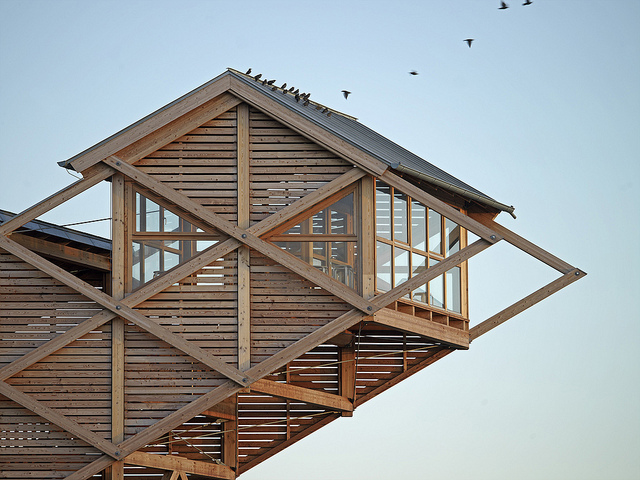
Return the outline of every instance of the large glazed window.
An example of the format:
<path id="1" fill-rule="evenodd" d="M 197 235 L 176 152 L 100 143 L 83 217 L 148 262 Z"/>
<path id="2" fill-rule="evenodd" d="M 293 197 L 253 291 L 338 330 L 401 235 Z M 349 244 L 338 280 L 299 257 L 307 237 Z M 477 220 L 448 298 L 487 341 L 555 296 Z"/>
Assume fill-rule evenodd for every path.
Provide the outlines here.
<path id="1" fill-rule="evenodd" d="M 283 233 L 273 232 L 268 239 L 273 242 L 287 252 L 292 254 L 359 292 L 358 256 L 357 187 L 345 191 L 329 200 L 333 203 L 302 220 L 295 220 L 296 224 L 287 228 Z"/>
<path id="2" fill-rule="evenodd" d="M 218 242 L 218 236 L 210 234 L 190 223 L 170 210 L 160 205 L 136 190 L 135 195 L 135 223 L 131 239 L 131 258 L 132 274 L 131 288 L 136 289 L 209 247 Z"/>
<path id="3" fill-rule="evenodd" d="M 376 289 L 381 292 L 388 291 L 460 250 L 466 232 L 453 221 L 381 181 L 376 182 L 376 254 L 377 260 Z M 460 267 L 454 267 L 442 275 L 406 295 L 405 299 L 462 314 L 462 276 Z"/>

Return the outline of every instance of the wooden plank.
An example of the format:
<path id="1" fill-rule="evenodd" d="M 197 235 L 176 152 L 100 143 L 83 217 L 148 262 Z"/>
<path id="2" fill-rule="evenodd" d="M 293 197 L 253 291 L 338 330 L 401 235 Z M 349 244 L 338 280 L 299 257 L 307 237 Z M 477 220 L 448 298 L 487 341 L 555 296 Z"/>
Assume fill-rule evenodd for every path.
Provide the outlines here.
<path id="1" fill-rule="evenodd" d="M 388 171 L 379 177 L 382 181 L 408 195 L 420 202 L 467 229 L 480 237 L 490 243 L 496 243 L 502 238 L 498 233 L 477 221 L 422 190 L 404 179 Z"/>
<path id="2" fill-rule="evenodd" d="M 408 314 L 386 308 L 383 308 L 375 313 L 373 322 L 409 333 L 420 335 L 439 342 L 443 342 L 454 347 L 468 349 L 469 345 L 469 332 L 424 319 Z"/>
<path id="3" fill-rule="evenodd" d="M 101 165 L 92 171 L 93 175 L 77 181 L 22 212 L 0 226 L 0 235 L 7 235 L 16 229 L 33 220 L 79 194 L 101 182 L 113 174 L 114 171 L 109 166 Z"/>
<path id="4" fill-rule="evenodd" d="M 127 464 L 135 465 L 174 471 L 175 470 L 191 474 L 202 475 L 215 478 L 232 480 L 235 479 L 235 472 L 227 466 L 214 463 L 192 460 L 182 457 L 174 455 L 159 455 L 136 451 L 126 456 L 124 460 Z"/>
<path id="5" fill-rule="evenodd" d="M 237 394 L 229 398 L 233 402 L 221 402 L 216 408 L 221 405 L 230 405 L 233 409 L 233 418 L 224 424 L 224 431 L 222 439 L 222 455 L 223 463 L 235 471 L 237 470 L 238 462 L 238 425 Z"/>
<path id="6" fill-rule="evenodd" d="M 361 240 L 360 244 L 362 276 L 362 291 L 364 298 L 369 299 L 373 298 L 375 294 L 376 260 L 376 242 L 375 244 L 376 232 L 375 182 L 372 176 L 367 176 L 362 179 L 361 186 L 361 207 L 362 217 L 360 223 L 360 235 Z"/>
<path id="7" fill-rule="evenodd" d="M 229 90 L 240 98 L 260 110 L 265 112 L 296 132 L 305 137 L 319 144 L 328 150 L 376 175 L 380 175 L 388 168 L 386 164 L 355 147 L 298 114 L 279 104 L 265 95 L 248 86 L 241 81 L 231 77 Z"/>
<path id="8" fill-rule="evenodd" d="M 274 242 L 354 242 L 358 241 L 358 235 L 338 234 L 284 234 L 280 235 L 268 236 L 269 241 Z"/>
<path id="9" fill-rule="evenodd" d="M 0 382 L 0 394 L 12 400 L 51 422 L 82 440 L 90 445 L 116 459 L 120 458 L 120 452 L 117 446 L 70 419 L 50 408 L 14 387 L 9 385 L 4 382 Z"/>
<path id="10" fill-rule="evenodd" d="M 353 405 L 346 397 L 330 394 L 322 391 L 304 388 L 294 385 L 261 379 L 251 384 L 250 389 L 253 391 L 287 399 L 301 401 L 331 409 L 343 411 L 353 411 Z"/>
<path id="11" fill-rule="evenodd" d="M 263 240 L 244 229 L 227 221 L 184 195 L 161 183 L 134 167 L 120 160 L 116 157 L 112 156 L 104 160 L 107 164 L 160 195 L 214 227 L 226 233 L 279 263 L 306 279 L 332 293 L 353 306 L 365 312 L 374 310 L 372 305 L 352 290 L 345 288 L 344 284 L 329 276 L 324 274 L 314 267 L 277 247 Z"/>
<path id="12" fill-rule="evenodd" d="M 470 216 L 479 222 L 503 236 L 507 242 L 515 246 L 521 250 L 564 274 L 573 271 L 574 267 L 536 245 L 494 221 L 490 216 L 471 213 Z"/>
<path id="13" fill-rule="evenodd" d="M 5 237 L 0 237 L 0 247 L 10 252 L 88 297 L 114 313 L 132 322 L 157 337 L 182 351 L 222 374 L 244 385 L 247 385 L 247 378 L 238 370 L 208 353 L 182 337 L 161 326 L 157 323 L 129 307 L 123 303 L 98 290 L 57 266 Z"/>
<path id="14" fill-rule="evenodd" d="M 108 257 L 69 246 L 34 237 L 28 236 L 14 231 L 10 236 L 13 240 L 29 249 L 42 254 L 73 263 L 94 268 L 103 271 L 111 271 L 111 263 Z"/>
<path id="15" fill-rule="evenodd" d="M 75 170 L 82 172 L 89 167 L 96 164 L 106 157 L 117 152 L 193 110 L 221 94 L 225 93 L 229 84 L 226 76 L 217 81 L 209 83 L 175 101 L 145 118 L 104 141 L 93 148 L 89 149 L 77 156 L 71 163 Z"/>
<path id="16" fill-rule="evenodd" d="M 586 276 L 586 273 L 578 269 L 573 269 L 557 279 L 491 317 L 470 329 L 469 334 L 470 341 L 472 341 L 513 317 L 568 285 Z"/>

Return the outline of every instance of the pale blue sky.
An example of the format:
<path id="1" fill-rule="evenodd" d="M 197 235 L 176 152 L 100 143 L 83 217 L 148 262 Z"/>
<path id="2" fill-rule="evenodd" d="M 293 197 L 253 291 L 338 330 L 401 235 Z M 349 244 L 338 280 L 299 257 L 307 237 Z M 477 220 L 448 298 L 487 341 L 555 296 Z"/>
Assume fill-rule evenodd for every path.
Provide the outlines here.
<path id="1" fill-rule="evenodd" d="M 640 318 L 638 314 L 640 194 L 640 0 L 535 0 L 529 7 L 513 0 L 504 12 L 494 0 L 323 2 L 122 1 L 0 1 L 0 208 L 19 212 L 74 181 L 56 165 L 221 73 L 227 67 L 253 71 L 311 92 L 314 99 L 359 118 L 361 122 L 496 199 L 516 207 L 517 220 L 501 214 L 502 223 L 590 275 L 474 342 L 468 352 L 456 352 L 359 408 L 353 418 L 340 419 L 244 475 L 242 479 L 354 479 L 421 478 L 478 479 L 640 479 Z M 471 316 L 475 324 L 556 277 L 555 273 L 505 244 L 493 247 L 471 262 Z M 105 187 L 43 218 L 61 224 L 110 216 Z M 90 230 L 108 236 L 108 227 L 95 223 Z M 471 49 L 462 41 L 469 36 L 476 39 Z M 345 101 L 341 89 L 354 92 Z"/>

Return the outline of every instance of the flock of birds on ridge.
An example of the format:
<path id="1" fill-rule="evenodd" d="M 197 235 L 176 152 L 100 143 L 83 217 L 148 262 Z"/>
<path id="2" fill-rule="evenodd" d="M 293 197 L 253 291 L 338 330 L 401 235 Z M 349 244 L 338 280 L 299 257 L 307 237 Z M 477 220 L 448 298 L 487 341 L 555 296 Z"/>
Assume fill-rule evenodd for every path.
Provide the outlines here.
<path id="1" fill-rule="evenodd" d="M 300 93 L 299 89 L 295 89 L 295 87 L 291 87 L 287 90 L 287 83 L 286 82 L 280 87 L 274 85 L 275 80 L 267 80 L 266 78 L 261 80 L 262 74 L 256 74 L 253 78 L 266 86 L 271 86 L 273 91 L 280 89 L 284 95 L 288 93 L 292 94 L 297 102 L 303 101 L 303 106 L 308 106 L 310 102 L 309 99 L 311 93 Z M 322 114 L 327 114 L 327 116 L 331 116 L 331 111 L 327 108 L 317 103 L 316 109 L 321 111 Z M 499 9 L 504 10 L 509 8 L 508 4 L 501 0 Z M 470 49 L 475 38 L 468 38 L 463 40 L 463 41 L 467 43 Z M 351 92 L 347 90 L 341 90 L 346 100 Z M 521 5 L 526 6 L 533 4 L 533 0 L 527 0 Z M 416 70 L 413 70 L 408 73 L 414 77 L 419 74 Z M 250 75 L 253 69 L 249 68 L 245 73 L 245 75 Z"/>

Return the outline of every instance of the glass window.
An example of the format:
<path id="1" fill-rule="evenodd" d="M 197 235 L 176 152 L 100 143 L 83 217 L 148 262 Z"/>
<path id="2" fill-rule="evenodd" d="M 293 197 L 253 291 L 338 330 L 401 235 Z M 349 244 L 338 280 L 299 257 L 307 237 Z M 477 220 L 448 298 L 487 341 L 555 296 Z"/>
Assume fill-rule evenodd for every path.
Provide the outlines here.
<path id="1" fill-rule="evenodd" d="M 455 267 L 446 272 L 446 309 L 457 313 L 461 313 L 461 271 L 460 267 Z"/>
<path id="2" fill-rule="evenodd" d="M 442 232 L 441 223 L 442 223 L 441 216 L 439 213 L 429 209 L 429 249 L 430 251 L 438 254 L 442 254 L 441 239 Z"/>
<path id="3" fill-rule="evenodd" d="M 394 247 L 394 268 L 395 272 L 394 277 L 394 287 L 399 285 L 403 283 L 408 280 L 410 276 L 409 257 L 409 251 L 402 249 L 403 248 Z"/>
<path id="4" fill-rule="evenodd" d="M 454 222 L 447 218 L 445 218 L 445 255 L 448 256 L 459 251 L 460 247 L 460 227 Z"/>
<path id="5" fill-rule="evenodd" d="M 407 200 L 407 196 L 403 193 L 395 191 L 393 198 L 393 217 L 394 239 L 405 243 L 409 243 L 408 234 L 408 221 Z"/>
<path id="6" fill-rule="evenodd" d="M 444 308 L 444 280 L 443 275 L 441 275 L 434 279 L 429 282 L 429 304 L 440 308 Z M 429 262 L 429 266 L 433 266 L 440 262 L 430 257 Z"/>
<path id="7" fill-rule="evenodd" d="M 412 200 L 411 205 L 411 222 L 412 228 L 411 235 L 412 237 L 411 246 L 415 248 L 427 252 L 427 208 L 418 202 Z"/>
<path id="8" fill-rule="evenodd" d="M 421 273 L 427 269 L 427 257 L 416 253 L 412 253 L 412 268 L 411 277 L 415 276 Z M 414 300 L 427 304 L 428 303 L 427 292 L 427 287 L 426 283 L 413 290 L 412 295 Z"/>
<path id="9" fill-rule="evenodd" d="M 391 266 L 391 261 L 392 247 L 385 243 L 377 242 L 376 254 L 377 260 L 377 289 L 381 291 L 387 291 L 391 289 L 391 275 L 392 271 Z"/>
<path id="10" fill-rule="evenodd" d="M 391 187 L 379 181 L 376 184 L 376 231 L 378 236 L 391 241 Z"/>

